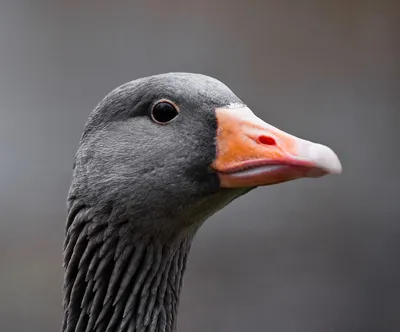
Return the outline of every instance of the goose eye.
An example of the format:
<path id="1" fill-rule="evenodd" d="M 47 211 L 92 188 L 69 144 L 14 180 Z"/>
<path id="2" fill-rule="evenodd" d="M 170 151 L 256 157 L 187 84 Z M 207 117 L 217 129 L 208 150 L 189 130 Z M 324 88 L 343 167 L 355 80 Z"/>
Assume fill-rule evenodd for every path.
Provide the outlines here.
<path id="1" fill-rule="evenodd" d="M 151 117 L 153 121 L 159 124 L 167 124 L 177 117 L 179 113 L 177 106 L 172 103 L 173 102 L 165 101 L 161 101 L 156 104 L 153 107 L 151 111 Z"/>

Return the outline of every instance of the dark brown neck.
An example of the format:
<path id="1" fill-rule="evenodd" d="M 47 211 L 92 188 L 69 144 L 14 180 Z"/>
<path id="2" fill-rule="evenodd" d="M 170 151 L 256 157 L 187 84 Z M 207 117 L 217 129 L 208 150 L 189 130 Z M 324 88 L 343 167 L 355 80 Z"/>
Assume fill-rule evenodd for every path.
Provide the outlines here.
<path id="1" fill-rule="evenodd" d="M 192 237 L 180 237 L 169 243 L 158 240 L 153 236 L 133 233 L 128 222 L 111 223 L 98 217 L 87 208 L 76 206 L 71 209 L 68 221 L 64 251 L 64 266 L 65 270 L 64 287 L 64 315 L 62 332 L 136 332 L 141 331 L 164 332 L 172 332 L 176 330 L 176 319 L 181 285 Z"/>

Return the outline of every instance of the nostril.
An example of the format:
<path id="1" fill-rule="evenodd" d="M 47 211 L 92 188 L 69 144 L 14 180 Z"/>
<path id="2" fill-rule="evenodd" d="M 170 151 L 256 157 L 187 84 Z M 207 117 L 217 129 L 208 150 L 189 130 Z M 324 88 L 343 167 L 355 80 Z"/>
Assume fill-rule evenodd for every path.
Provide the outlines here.
<path id="1" fill-rule="evenodd" d="M 259 141 L 261 144 L 270 145 L 276 145 L 276 142 L 274 138 L 269 136 L 262 135 L 260 136 L 259 137 Z"/>

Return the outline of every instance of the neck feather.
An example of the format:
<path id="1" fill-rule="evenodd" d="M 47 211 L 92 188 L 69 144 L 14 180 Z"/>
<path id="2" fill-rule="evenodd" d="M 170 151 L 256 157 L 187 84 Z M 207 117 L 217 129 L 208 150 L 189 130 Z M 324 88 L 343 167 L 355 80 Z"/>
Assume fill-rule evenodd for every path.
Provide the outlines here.
<path id="1" fill-rule="evenodd" d="M 70 208 L 64 247 L 64 315 L 62 332 L 137 332 L 141 331 L 162 332 L 173 332 L 176 328 L 176 318 L 182 281 L 192 237 L 188 236 L 175 237 L 174 240 L 164 241 L 155 237 L 132 231 L 130 223 L 122 221 L 113 221 L 98 215 L 89 208 L 77 203 Z"/>

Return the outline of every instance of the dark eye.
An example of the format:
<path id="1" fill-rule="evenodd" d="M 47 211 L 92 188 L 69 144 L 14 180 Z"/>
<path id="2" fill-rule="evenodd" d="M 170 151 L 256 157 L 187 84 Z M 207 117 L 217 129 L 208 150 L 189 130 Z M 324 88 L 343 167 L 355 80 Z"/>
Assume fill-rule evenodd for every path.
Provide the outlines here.
<path id="1" fill-rule="evenodd" d="M 159 124 L 166 124 L 172 121 L 179 113 L 177 106 L 172 103 L 173 102 L 165 101 L 161 101 L 156 104 L 153 107 L 151 111 L 151 117 L 153 121 Z"/>

